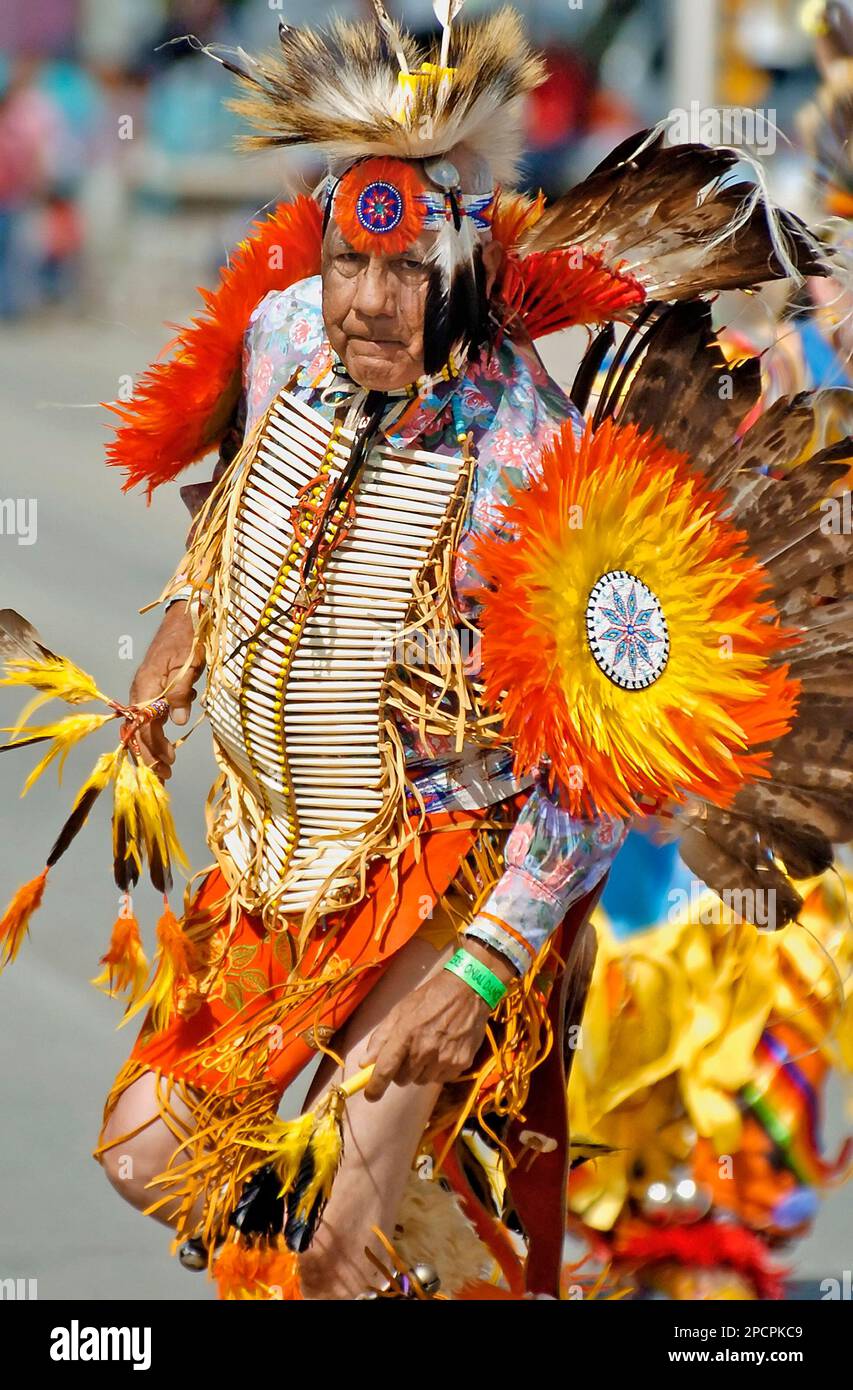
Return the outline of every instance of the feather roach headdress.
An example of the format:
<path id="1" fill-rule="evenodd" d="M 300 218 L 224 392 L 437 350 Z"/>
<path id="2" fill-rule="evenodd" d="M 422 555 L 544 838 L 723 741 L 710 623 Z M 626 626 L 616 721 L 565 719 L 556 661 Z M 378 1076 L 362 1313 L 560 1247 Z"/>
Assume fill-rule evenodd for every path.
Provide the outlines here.
<path id="1" fill-rule="evenodd" d="M 335 18 L 326 31 L 280 26 L 280 51 L 251 61 L 245 69 L 229 63 L 247 94 L 231 103 L 259 132 L 246 141 L 255 146 L 311 145 L 325 151 L 340 167 L 368 155 L 420 161 L 442 156 L 459 143 L 487 160 L 497 181 L 509 186 L 516 180 L 523 145 L 522 110 L 524 96 L 546 79 L 545 63 L 529 47 L 520 16 L 508 7 L 474 24 L 454 24 L 464 0 L 435 0 L 434 8 L 442 26 L 442 40 L 425 50 L 392 22 L 380 0 L 374 0 L 376 23 L 351 24 Z"/>

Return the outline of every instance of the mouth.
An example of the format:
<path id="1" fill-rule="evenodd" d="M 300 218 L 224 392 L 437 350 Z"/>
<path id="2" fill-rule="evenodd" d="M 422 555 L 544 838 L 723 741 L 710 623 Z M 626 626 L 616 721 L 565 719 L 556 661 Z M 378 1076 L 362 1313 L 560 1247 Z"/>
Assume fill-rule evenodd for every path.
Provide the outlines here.
<path id="1" fill-rule="evenodd" d="M 358 336 L 351 339 L 351 341 L 361 346 L 370 348 L 387 349 L 398 347 L 402 345 L 400 340 L 390 339 L 378 339 Z"/>

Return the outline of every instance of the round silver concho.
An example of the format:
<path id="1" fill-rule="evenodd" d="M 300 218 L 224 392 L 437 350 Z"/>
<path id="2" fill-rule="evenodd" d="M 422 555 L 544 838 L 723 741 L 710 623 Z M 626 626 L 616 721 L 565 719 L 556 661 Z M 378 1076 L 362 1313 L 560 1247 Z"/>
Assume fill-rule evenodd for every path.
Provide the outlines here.
<path id="1" fill-rule="evenodd" d="M 601 671 L 618 687 L 628 690 L 643 690 L 659 679 L 667 665 L 670 647 L 667 625 L 659 599 L 644 582 L 628 571 L 614 570 L 602 575 L 590 592 L 585 615 L 587 638 L 592 656 Z"/>

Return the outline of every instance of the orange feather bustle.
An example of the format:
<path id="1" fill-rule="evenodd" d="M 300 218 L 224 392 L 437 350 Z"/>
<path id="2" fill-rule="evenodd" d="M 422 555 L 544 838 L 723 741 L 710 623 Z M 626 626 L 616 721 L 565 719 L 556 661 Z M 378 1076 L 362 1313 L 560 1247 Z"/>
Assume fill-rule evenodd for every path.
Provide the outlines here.
<path id="1" fill-rule="evenodd" d="M 106 968 L 91 982 L 111 997 L 129 991 L 129 1004 L 135 1003 L 142 993 L 148 970 L 148 962 L 143 949 L 138 921 L 128 905 L 128 910 L 119 915 L 113 927 L 109 946 L 99 963 Z"/>
<path id="2" fill-rule="evenodd" d="M 501 713 L 514 746 L 516 773 L 550 758 L 550 781 L 563 783 L 572 813 L 642 814 L 647 805 L 693 793 L 726 806 L 744 782 L 765 774 L 770 751 L 760 748 L 789 729 L 800 688 L 784 665 L 771 665 L 772 655 L 792 642 L 769 598 L 767 573 L 745 548 L 745 536 L 721 515 L 724 499 L 655 435 L 607 421 L 593 434 L 589 426 L 579 444 L 568 422 L 542 452 L 538 474 L 527 487 L 514 488 L 499 524 L 476 540 L 472 559 L 486 583 L 481 593 L 485 696 Z M 588 595 L 602 574 L 621 569 L 645 579 L 661 601 L 670 626 L 671 653 L 660 680 L 645 690 L 619 690 L 595 664 L 587 644 L 585 618 Z"/>
<path id="3" fill-rule="evenodd" d="M 31 918 L 41 905 L 49 870 L 45 869 L 36 878 L 19 888 L 12 899 L 0 923 L 0 948 L 3 953 L 0 969 L 15 959 L 28 929 Z"/>
<path id="4" fill-rule="evenodd" d="M 523 320 L 526 332 L 534 339 L 570 326 L 601 324 L 617 319 L 629 308 L 644 302 L 646 296 L 642 285 L 632 276 L 621 271 L 619 265 L 609 266 L 603 254 L 581 247 L 571 247 L 523 256 L 517 255 L 517 247 L 522 238 L 539 220 L 545 210 L 545 199 L 541 191 L 534 200 L 517 193 L 506 194 L 499 189 L 496 196 L 492 221 L 492 235 L 504 248 L 505 258 L 498 275 L 496 290 L 508 309 Z"/>
<path id="5" fill-rule="evenodd" d="M 200 289 L 205 311 L 178 332 L 175 355 L 167 362 L 155 362 L 137 382 L 133 400 L 126 404 L 104 403 L 122 422 L 107 449 L 107 463 L 127 471 L 124 491 L 144 483 L 149 498 L 156 487 L 175 478 L 187 466 L 201 458 L 219 442 L 239 392 L 243 336 L 252 310 L 271 290 L 281 290 L 320 271 L 323 214 L 315 200 L 301 194 L 291 204 L 282 204 L 238 246 L 215 291 Z"/>
<path id="6" fill-rule="evenodd" d="M 407 249 L 422 233 L 426 210 L 418 195 L 424 192 L 425 186 L 411 165 L 395 158 L 379 157 L 366 160 L 350 169 L 342 178 L 334 197 L 333 216 L 341 232 L 354 250 L 365 254 L 398 255 Z M 376 182 L 386 182 L 398 191 L 402 204 L 399 222 L 392 229 L 373 231 L 364 227 L 358 216 L 357 204 L 367 186 Z M 396 199 L 388 204 L 388 214 L 396 206 Z"/>

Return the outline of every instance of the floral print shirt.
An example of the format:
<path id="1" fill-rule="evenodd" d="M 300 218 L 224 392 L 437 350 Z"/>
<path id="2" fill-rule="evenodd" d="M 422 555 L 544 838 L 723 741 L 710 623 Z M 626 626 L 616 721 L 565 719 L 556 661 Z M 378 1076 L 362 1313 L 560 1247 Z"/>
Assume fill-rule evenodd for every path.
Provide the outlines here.
<path id="1" fill-rule="evenodd" d="M 467 931 L 499 949 L 523 973 L 575 900 L 593 888 L 606 872 L 627 828 L 608 816 L 590 821 L 572 817 L 554 793 L 532 777 L 513 779 L 511 751 L 467 747 L 455 754 L 451 738 L 432 738 L 426 748 L 412 728 L 401 725 L 409 775 L 429 810 L 492 805 L 525 788 L 531 789 L 505 848 L 506 870 Z M 455 559 L 453 585 L 458 609 L 476 626 L 478 577 L 469 558 L 473 539 L 494 526 L 512 485 L 521 485 L 535 471 L 541 450 L 567 418 L 579 433 L 583 420 L 567 396 L 548 375 L 532 344 L 504 338 L 497 349 L 486 349 L 457 376 L 446 380 L 422 377 L 413 390 L 392 391 L 379 428 L 391 446 L 414 447 L 458 457 L 457 432 L 471 430 L 476 463 L 468 510 Z M 349 378 L 327 339 L 322 316 L 321 277 L 316 275 L 269 294 L 255 307 L 245 334 L 243 369 L 247 433 L 268 408 L 274 396 L 300 368 L 292 393 L 331 419 L 337 406 L 361 389 Z M 188 504 L 195 512 L 207 489 L 196 486 L 183 490 Z"/>

